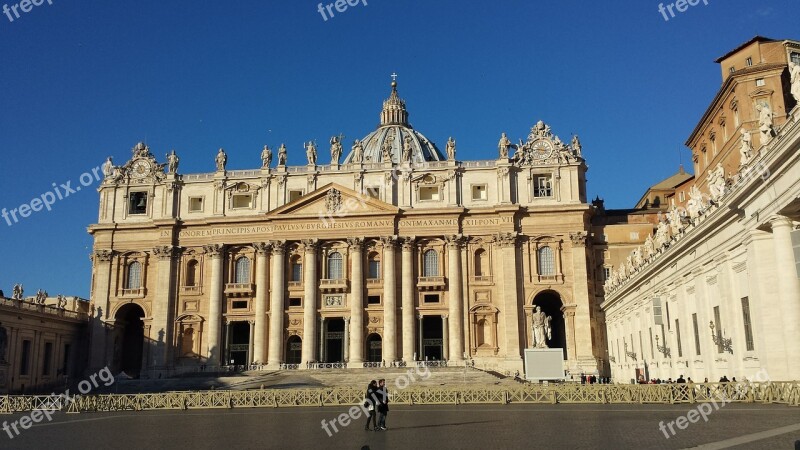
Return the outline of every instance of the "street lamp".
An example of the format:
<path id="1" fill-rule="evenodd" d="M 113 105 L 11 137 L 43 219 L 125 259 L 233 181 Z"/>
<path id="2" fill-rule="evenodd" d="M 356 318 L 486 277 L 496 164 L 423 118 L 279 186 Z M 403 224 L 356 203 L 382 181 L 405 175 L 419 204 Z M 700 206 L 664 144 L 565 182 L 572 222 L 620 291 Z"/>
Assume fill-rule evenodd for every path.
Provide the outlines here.
<path id="1" fill-rule="evenodd" d="M 666 345 L 663 346 L 659 345 L 659 337 L 657 334 L 655 337 L 656 343 L 656 347 L 659 352 L 660 353 L 665 357 L 671 357 L 671 353 L 670 349 L 666 347 Z"/>
<path id="2" fill-rule="evenodd" d="M 715 332 L 715 325 L 713 321 L 710 321 L 709 326 L 711 331 L 711 335 L 713 343 L 723 350 L 733 354 L 732 345 L 732 339 L 728 338 L 724 338 L 722 330 L 721 329 L 717 335 Z"/>

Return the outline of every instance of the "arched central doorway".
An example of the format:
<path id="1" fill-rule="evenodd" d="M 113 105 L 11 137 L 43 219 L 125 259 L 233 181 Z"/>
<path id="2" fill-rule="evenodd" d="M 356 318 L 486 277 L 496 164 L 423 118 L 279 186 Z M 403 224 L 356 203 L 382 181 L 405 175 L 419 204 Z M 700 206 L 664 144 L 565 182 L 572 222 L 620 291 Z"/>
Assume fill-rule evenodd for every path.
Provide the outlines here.
<path id="1" fill-rule="evenodd" d="M 302 339 L 298 336 L 295 335 L 288 338 L 286 345 L 286 364 L 300 364 L 302 355 Z"/>
<path id="2" fill-rule="evenodd" d="M 367 356 L 369 362 L 382 362 L 382 339 L 380 335 L 372 333 L 368 336 L 366 344 L 367 346 Z"/>
<path id="3" fill-rule="evenodd" d="M 544 314 L 552 318 L 551 324 L 552 330 L 551 339 L 547 340 L 548 347 L 553 348 L 563 348 L 564 361 L 568 359 L 567 347 L 565 323 L 563 311 L 563 303 L 558 293 L 554 291 L 545 291 L 537 294 L 533 301 L 533 306 L 539 306 Z"/>
<path id="4" fill-rule="evenodd" d="M 142 359 L 144 344 L 144 325 L 142 319 L 145 315 L 144 311 L 139 305 L 131 303 L 123 306 L 118 310 L 115 316 L 115 324 L 116 334 L 118 341 L 115 347 L 115 359 L 119 365 L 118 370 L 123 371 L 127 374 L 134 377 L 138 376 L 141 371 Z"/>

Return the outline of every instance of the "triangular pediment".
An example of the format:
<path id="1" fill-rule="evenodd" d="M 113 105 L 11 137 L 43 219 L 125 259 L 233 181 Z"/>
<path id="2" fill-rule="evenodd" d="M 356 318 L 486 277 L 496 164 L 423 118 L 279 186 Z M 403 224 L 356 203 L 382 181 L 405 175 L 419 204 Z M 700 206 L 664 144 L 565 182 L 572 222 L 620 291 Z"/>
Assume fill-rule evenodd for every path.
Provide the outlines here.
<path id="1" fill-rule="evenodd" d="M 271 212 L 267 216 L 273 218 L 306 216 L 317 217 L 343 217 L 348 215 L 371 214 L 395 214 L 399 211 L 397 207 L 340 185 L 334 183 L 330 183 Z"/>

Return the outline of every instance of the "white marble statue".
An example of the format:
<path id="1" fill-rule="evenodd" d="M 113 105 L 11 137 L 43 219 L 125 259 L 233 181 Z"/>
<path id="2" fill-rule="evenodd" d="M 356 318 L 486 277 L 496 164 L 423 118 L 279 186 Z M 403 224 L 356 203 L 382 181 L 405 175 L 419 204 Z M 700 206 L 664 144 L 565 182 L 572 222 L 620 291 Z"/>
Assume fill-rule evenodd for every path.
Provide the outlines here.
<path id="1" fill-rule="evenodd" d="M 573 137 L 571 146 L 575 157 L 581 157 L 582 155 L 582 145 L 581 145 L 579 137 L 575 134 Z"/>
<path id="2" fill-rule="evenodd" d="M 665 247 L 669 241 L 669 226 L 664 221 L 660 221 L 657 228 L 655 239 L 655 243 L 658 249 Z"/>
<path id="3" fill-rule="evenodd" d="M 391 162 L 393 161 L 392 156 L 392 142 L 388 139 L 383 143 L 382 148 L 382 161 L 385 162 Z"/>
<path id="4" fill-rule="evenodd" d="M 648 259 L 654 255 L 655 253 L 655 243 L 652 234 L 649 234 L 644 244 L 644 257 Z"/>
<path id="5" fill-rule="evenodd" d="M 509 154 L 509 148 L 512 142 L 508 138 L 505 132 L 502 132 L 500 140 L 498 144 L 499 156 L 501 158 L 508 158 Z"/>
<path id="6" fill-rule="evenodd" d="M 762 145 L 768 144 L 775 135 L 774 124 L 774 115 L 768 104 L 763 103 L 756 106 L 756 108 L 759 113 L 759 117 L 760 143 Z"/>
<path id="7" fill-rule="evenodd" d="M 225 149 L 220 148 L 217 155 L 215 159 L 216 166 L 218 172 L 221 172 L 225 171 L 226 166 L 227 162 L 227 156 L 224 150 Z"/>
<path id="8" fill-rule="evenodd" d="M 633 257 L 634 257 L 633 253 L 632 253 L 627 256 L 626 260 L 625 265 L 627 272 L 627 273 L 632 275 L 635 271 L 635 268 L 633 262 Z"/>
<path id="9" fill-rule="evenodd" d="M 456 141 L 451 137 L 450 136 L 446 144 L 446 148 L 447 160 L 451 161 L 455 160 L 456 150 Z"/>
<path id="10" fill-rule="evenodd" d="M 540 306 L 537 305 L 531 317 L 532 321 L 532 338 L 533 336 L 532 348 L 547 348 L 548 346 L 546 341 L 552 338 L 552 334 L 551 323 L 552 319 L 550 316 L 546 316 L 541 310 Z"/>
<path id="11" fill-rule="evenodd" d="M 402 158 L 403 162 L 411 162 L 413 151 L 412 142 L 412 138 L 407 135 L 404 139 L 404 143 L 403 147 Z"/>
<path id="12" fill-rule="evenodd" d="M 339 165 L 341 157 L 343 151 L 339 136 L 333 136 L 330 140 L 331 164 Z"/>
<path id="13" fill-rule="evenodd" d="M 800 104 L 800 64 L 796 64 L 790 61 L 789 65 L 790 73 L 791 93 L 798 104 Z M 794 107 L 797 108 L 797 106 Z"/>
<path id="14" fill-rule="evenodd" d="M 114 166 L 113 161 L 111 156 L 109 156 L 102 166 L 102 171 L 104 175 L 104 178 L 108 178 L 112 176 L 114 172 Z"/>
<path id="15" fill-rule="evenodd" d="M 642 267 L 644 264 L 644 258 L 643 253 L 644 251 L 642 246 L 638 246 L 634 251 L 635 256 L 634 257 L 634 265 L 638 268 Z"/>
<path id="16" fill-rule="evenodd" d="M 668 215 L 668 219 L 670 227 L 670 230 L 673 236 L 676 236 L 682 232 L 683 228 L 682 218 L 680 212 L 677 207 L 673 206 Z"/>
<path id="17" fill-rule="evenodd" d="M 726 192 L 726 185 L 725 172 L 722 163 L 718 163 L 717 167 L 709 173 L 709 177 L 708 181 L 710 196 L 715 202 L 719 202 Z"/>
<path id="18" fill-rule="evenodd" d="M 361 163 L 363 158 L 363 150 L 364 152 L 363 146 L 360 140 L 355 140 L 352 149 L 352 155 L 351 163 Z"/>
<path id="19" fill-rule="evenodd" d="M 752 160 L 753 156 L 753 150 L 752 137 L 749 131 L 748 131 L 743 128 L 740 131 L 741 135 L 740 154 L 740 165 L 743 166 L 747 164 Z"/>
<path id="20" fill-rule="evenodd" d="M 278 166 L 285 166 L 287 162 L 287 150 L 285 146 L 286 145 L 282 143 L 279 148 L 278 151 Z"/>
<path id="21" fill-rule="evenodd" d="M 687 203 L 687 209 L 689 213 L 690 218 L 693 220 L 700 216 L 700 215 L 706 208 L 702 193 L 696 185 L 690 189 L 689 193 L 690 199 Z"/>
<path id="22" fill-rule="evenodd" d="M 178 169 L 180 160 L 175 151 L 176 150 L 172 150 L 170 154 L 167 155 L 168 173 L 171 174 L 176 174 Z"/>
<path id="23" fill-rule="evenodd" d="M 265 145 L 261 153 L 262 167 L 262 168 L 267 169 L 270 167 L 273 157 L 272 151 L 269 147 L 268 145 Z"/>
<path id="24" fill-rule="evenodd" d="M 309 141 L 305 146 L 308 165 L 316 165 L 317 157 L 317 151 L 316 146 L 313 141 Z"/>

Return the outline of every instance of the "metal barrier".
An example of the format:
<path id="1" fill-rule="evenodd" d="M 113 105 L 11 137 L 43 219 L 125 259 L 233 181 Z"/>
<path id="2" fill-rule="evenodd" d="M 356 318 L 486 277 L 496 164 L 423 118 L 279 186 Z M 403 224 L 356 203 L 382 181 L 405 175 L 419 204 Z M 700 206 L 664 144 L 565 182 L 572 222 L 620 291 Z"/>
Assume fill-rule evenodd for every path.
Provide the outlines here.
<path id="1" fill-rule="evenodd" d="M 515 403 L 526 404 L 691 404 L 708 402 L 781 404 L 800 407 L 800 382 L 770 382 L 766 383 L 716 383 L 694 384 L 626 385 L 529 384 L 516 387 L 461 387 L 457 388 L 437 387 L 413 388 L 403 390 L 395 389 L 391 391 L 393 404 L 416 405 L 503 404 Z M 268 389 L 239 391 L 223 390 L 134 394 L 77 395 L 69 400 L 63 397 L 48 395 L 31 396 L 17 395 L 0 396 L 0 415 L 47 409 L 65 410 L 69 413 L 90 412 L 175 410 L 201 409 L 312 407 L 357 405 L 363 401 L 364 390 L 357 387 L 294 389 Z"/>

